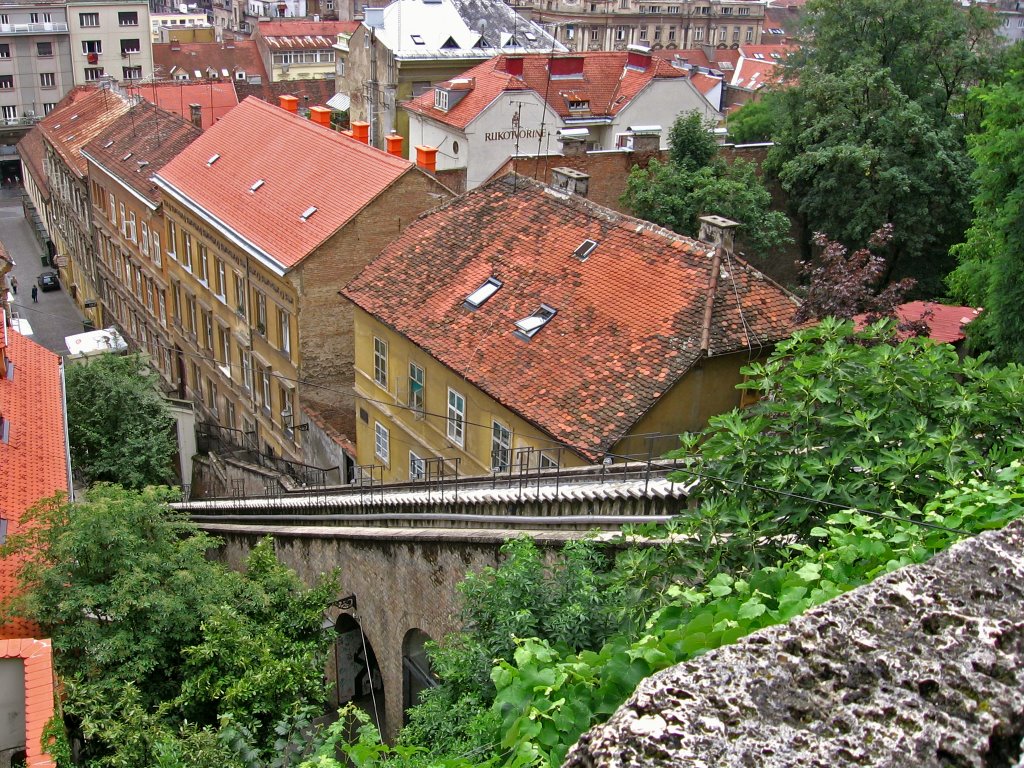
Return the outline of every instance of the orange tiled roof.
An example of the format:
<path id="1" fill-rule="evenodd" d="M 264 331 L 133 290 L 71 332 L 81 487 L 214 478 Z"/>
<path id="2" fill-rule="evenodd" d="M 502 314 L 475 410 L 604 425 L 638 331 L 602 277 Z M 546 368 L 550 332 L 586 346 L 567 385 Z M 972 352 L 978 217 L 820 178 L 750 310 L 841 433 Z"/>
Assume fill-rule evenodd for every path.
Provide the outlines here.
<path id="1" fill-rule="evenodd" d="M 122 182 L 154 203 L 159 202 L 159 191 L 151 179 L 154 174 L 201 134 L 200 130 L 178 115 L 164 110 L 146 101 L 142 101 L 116 120 L 104 131 L 83 148 L 86 153 Z"/>
<path id="2" fill-rule="evenodd" d="M 6 343 L 0 334 L 0 345 L 6 344 L 6 355 L 13 365 L 13 377 L 0 378 L 0 413 L 7 424 L 8 440 L 0 443 L 0 465 L 4 468 L 0 483 L 0 515 L 8 520 L 8 536 L 19 532 L 23 515 L 37 501 L 68 489 L 60 368 L 60 358 L 12 329 L 6 329 Z M 0 557 L 0 598 L 15 593 L 17 587 L 17 571 L 22 563 L 17 557 Z M 0 638 L 31 637 L 39 629 L 22 619 L 0 626 Z"/>
<path id="3" fill-rule="evenodd" d="M 899 305 L 896 309 L 896 317 L 903 322 L 913 322 L 924 321 L 928 328 L 928 338 L 940 343 L 956 343 L 966 338 L 965 327 L 977 317 L 982 309 L 965 306 L 949 306 L 927 301 L 913 301 Z M 858 330 L 867 324 L 867 316 L 862 314 L 853 317 Z"/>
<path id="4" fill-rule="evenodd" d="M 699 360 L 712 247 L 573 196 L 555 193 L 536 182 L 510 175 L 480 187 L 417 220 L 348 286 L 344 293 L 360 307 L 399 332 L 488 395 L 587 458 L 596 459 L 610 448 Z M 735 256 L 724 268 L 729 278 L 719 280 L 710 330 L 710 353 L 715 356 L 773 343 L 794 330 L 795 298 Z M 558 312 L 530 341 L 516 336 L 514 323 L 536 311 L 544 303 Z M 491 276 L 504 285 L 474 312 L 463 307 L 464 300 Z M 588 237 L 599 244 L 584 262 L 573 253 Z"/>
<path id="5" fill-rule="evenodd" d="M 629 52 L 591 52 L 584 54 L 529 54 L 513 57 L 502 55 L 482 63 L 460 75 L 459 79 L 474 79 L 474 89 L 447 112 L 435 108 L 433 88 L 403 105 L 407 109 L 460 129 L 466 127 L 502 92 L 516 90 L 532 90 L 563 118 L 584 117 L 610 117 L 622 110 L 654 79 L 685 78 L 686 74 L 663 59 L 653 58 L 644 71 L 626 66 Z M 580 77 L 549 77 L 549 63 L 553 59 L 584 59 Z M 523 73 L 521 78 L 507 73 L 509 58 L 523 58 Z M 569 109 L 569 100 L 589 102 L 589 110 L 583 113 Z"/>
<path id="6" fill-rule="evenodd" d="M 43 136 L 70 168 L 84 179 L 87 171 L 86 161 L 80 154 L 80 149 L 114 120 L 129 109 L 128 101 L 117 93 L 103 88 L 87 86 L 77 86 L 71 90 L 53 110 L 39 122 Z"/>
<path id="7" fill-rule="evenodd" d="M 152 44 L 154 67 L 160 78 L 172 78 L 177 70 L 188 72 L 189 78 L 195 78 L 195 70 L 201 71 L 203 79 L 209 78 L 208 69 L 215 70 L 217 78 L 234 79 L 236 72 L 244 72 L 246 76 L 259 76 L 266 81 L 267 75 L 265 66 L 255 41 L 249 40 L 229 40 L 219 43 L 164 43 Z"/>
<path id="8" fill-rule="evenodd" d="M 44 145 L 41 128 L 37 124 L 17 143 L 17 151 L 28 173 L 31 173 L 36 185 L 45 198 L 49 198 L 50 191 L 43 163 L 44 153 Z"/>
<path id="9" fill-rule="evenodd" d="M 180 153 L 156 175 L 161 183 L 240 235 L 285 269 L 292 267 L 357 214 L 367 204 L 415 166 L 410 163 L 250 96 Z M 299 217 L 310 208 L 317 209 L 305 221 Z M 262 179 L 264 183 L 254 192 L 250 187 Z"/>
<path id="10" fill-rule="evenodd" d="M 0 639 L 0 659 L 20 659 L 23 663 L 23 672 L 25 707 L 25 735 L 26 765 L 30 768 L 53 768 L 56 764 L 49 755 L 42 750 L 42 736 L 44 728 L 55 714 L 54 693 L 54 678 L 51 643 L 49 639 Z"/>
<path id="11" fill-rule="evenodd" d="M 339 34 L 352 34 L 360 25 L 359 21 L 310 21 L 298 20 L 275 20 L 258 22 L 257 35 L 262 38 L 270 48 L 286 50 L 313 50 L 329 48 L 334 45 Z"/>
<path id="12" fill-rule="evenodd" d="M 125 88 L 130 94 L 140 96 L 147 101 L 176 114 L 187 120 L 191 119 L 191 104 L 199 104 L 201 109 L 201 120 L 203 129 L 208 128 L 238 104 L 238 98 L 232 81 L 225 81 L 192 82 L 181 81 L 138 84 L 132 84 Z"/>
<path id="13" fill-rule="evenodd" d="M 260 84 L 251 84 L 235 81 L 235 88 L 239 101 L 243 101 L 247 96 L 253 96 L 271 104 L 278 105 L 280 96 L 290 95 L 297 98 L 300 107 L 324 106 L 336 93 L 333 79 L 313 78 L 303 78 L 284 81 L 270 82 L 265 78 Z"/>

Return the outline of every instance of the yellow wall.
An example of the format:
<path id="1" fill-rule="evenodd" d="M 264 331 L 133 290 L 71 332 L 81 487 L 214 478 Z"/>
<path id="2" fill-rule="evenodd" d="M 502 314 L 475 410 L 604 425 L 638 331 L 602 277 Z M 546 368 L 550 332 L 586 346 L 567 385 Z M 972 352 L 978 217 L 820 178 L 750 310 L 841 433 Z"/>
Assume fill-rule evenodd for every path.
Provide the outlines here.
<path id="1" fill-rule="evenodd" d="M 375 454 L 375 421 L 389 430 L 390 456 L 383 473 L 384 481 L 409 481 L 410 450 L 425 459 L 441 456 L 447 459 L 461 458 L 460 476 L 489 474 L 491 470 L 492 422 L 496 420 L 512 432 L 513 463 L 516 449 L 531 447 L 548 452 L 552 460 L 558 458 L 554 441 L 534 426 L 520 418 L 421 350 L 404 337 L 376 320 L 362 309 L 354 308 L 357 412 L 357 460 L 360 465 L 383 464 Z M 465 439 L 461 447 L 448 438 L 446 413 L 449 386 L 465 397 Z M 409 401 L 409 362 L 418 364 L 424 371 L 424 416 L 407 409 Z M 387 390 L 374 381 L 374 337 L 388 343 L 388 373 Z M 560 457 L 561 466 L 580 466 L 589 462 L 564 449 Z M 450 462 L 446 472 L 454 471 L 454 462 Z"/>

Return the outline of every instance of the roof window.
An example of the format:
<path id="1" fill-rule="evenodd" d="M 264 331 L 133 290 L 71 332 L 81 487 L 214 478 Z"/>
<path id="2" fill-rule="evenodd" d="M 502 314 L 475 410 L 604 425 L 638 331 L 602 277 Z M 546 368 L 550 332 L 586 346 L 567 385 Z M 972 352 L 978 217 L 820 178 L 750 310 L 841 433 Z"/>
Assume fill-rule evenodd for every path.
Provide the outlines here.
<path id="1" fill-rule="evenodd" d="M 317 211 L 317 207 L 311 206 L 304 211 L 300 216 L 300 221 L 306 221 Z"/>
<path id="2" fill-rule="evenodd" d="M 10 431 L 10 420 L 1 414 L 0 415 L 0 442 L 5 444 L 9 443 Z"/>
<path id="3" fill-rule="evenodd" d="M 411 37 L 412 42 L 416 45 L 425 45 L 425 42 L 420 34 L 412 34 Z"/>
<path id="4" fill-rule="evenodd" d="M 108 140 L 103 146 L 104 149 L 110 148 L 114 143 L 113 140 Z"/>
<path id="5" fill-rule="evenodd" d="M 259 179 L 254 183 L 250 186 L 250 192 L 254 193 L 265 184 L 265 179 Z"/>
<path id="6" fill-rule="evenodd" d="M 141 160 L 137 162 L 139 172 L 140 171 L 144 168 L 149 165 L 149 161 Z"/>
<path id="7" fill-rule="evenodd" d="M 556 310 L 546 305 L 543 305 L 531 315 L 515 322 L 517 336 L 529 340 L 551 320 L 556 315 Z"/>
<path id="8" fill-rule="evenodd" d="M 464 306 L 469 309 L 477 309 L 499 290 L 503 284 L 502 282 L 493 277 L 489 277 L 481 286 L 474 291 L 465 299 Z"/>
<path id="9" fill-rule="evenodd" d="M 577 248 L 574 252 L 574 256 L 581 261 L 585 261 L 598 245 L 597 241 L 590 239 L 585 239 Z"/>
<path id="10" fill-rule="evenodd" d="M 219 158 L 220 160 L 220 155 L 218 154 L 213 154 L 208 160 L 206 164 L 207 164 L 208 167 L 213 165 Z"/>
<path id="11" fill-rule="evenodd" d="M 132 154 L 133 153 L 129 152 L 122 157 L 122 161 L 126 161 L 132 157 Z"/>
<path id="12" fill-rule="evenodd" d="M 590 104 L 589 100 L 583 99 L 567 99 L 568 107 L 569 111 L 586 111 L 590 109 Z"/>

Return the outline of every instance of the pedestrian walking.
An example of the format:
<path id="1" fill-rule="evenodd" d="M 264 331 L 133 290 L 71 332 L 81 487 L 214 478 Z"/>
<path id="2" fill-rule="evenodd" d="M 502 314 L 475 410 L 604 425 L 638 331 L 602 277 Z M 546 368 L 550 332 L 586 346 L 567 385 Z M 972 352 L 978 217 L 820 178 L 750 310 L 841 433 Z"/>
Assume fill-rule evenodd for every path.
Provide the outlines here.
<path id="1" fill-rule="evenodd" d="M 38 303 L 38 290 L 37 286 L 33 285 L 31 292 L 31 296 L 33 303 Z"/>
<path id="2" fill-rule="evenodd" d="M 10 282 L 12 293 L 17 296 L 18 284 L 16 278 L 12 275 Z"/>

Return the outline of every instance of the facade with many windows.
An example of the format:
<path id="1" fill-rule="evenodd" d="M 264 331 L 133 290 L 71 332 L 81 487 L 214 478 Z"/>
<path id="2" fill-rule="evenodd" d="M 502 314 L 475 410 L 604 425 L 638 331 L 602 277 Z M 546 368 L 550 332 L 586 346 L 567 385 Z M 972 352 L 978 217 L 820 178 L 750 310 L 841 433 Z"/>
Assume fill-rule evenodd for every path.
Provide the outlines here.
<path id="1" fill-rule="evenodd" d="M 136 0 L 126 0 L 119 2 L 91 2 L 84 0 L 78 2 L 69 2 L 66 7 L 70 37 L 73 77 L 76 85 L 95 83 L 110 77 L 116 81 L 139 80 L 153 76 L 152 42 L 149 3 Z"/>
<path id="2" fill-rule="evenodd" d="M 172 355 L 178 341 L 170 331 L 177 321 L 169 301 L 170 286 L 165 258 L 166 229 L 161 196 L 150 177 L 200 135 L 200 130 L 184 119 L 142 100 L 86 146 L 82 152 L 89 165 L 89 186 L 92 218 L 96 236 L 98 297 L 103 326 L 117 325 L 132 345 L 148 354 L 152 365 L 160 374 L 169 389 L 182 389 L 176 358 Z"/>
<path id="3" fill-rule="evenodd" d="M 415 215 L 450 196 L 443 186 L 408 162 L 372 148 L 291 112 L 250 97 L 209 129 L 155 175 L 167 211 L 164 256 L 167 269 L 169 310 L 179 345 L 176 355 L 189 394 L 206 420 L 242 433 L 246 442 L 267 453 L 298 461 L 308 460 L 302 441 L 306 408 L 340 432 L 352 436 L 352 314 L 337 293 Z M 294 98 L 281 100 L 294 109 Z"/>

